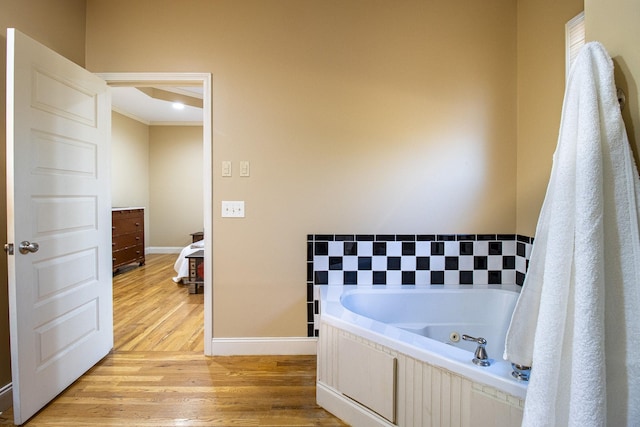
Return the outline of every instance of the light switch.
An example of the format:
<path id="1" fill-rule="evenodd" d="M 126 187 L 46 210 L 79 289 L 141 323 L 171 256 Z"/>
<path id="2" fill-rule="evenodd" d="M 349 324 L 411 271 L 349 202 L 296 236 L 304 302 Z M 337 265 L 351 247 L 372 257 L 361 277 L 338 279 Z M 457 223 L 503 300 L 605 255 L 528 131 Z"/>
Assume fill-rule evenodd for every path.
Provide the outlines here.
<path id="1" fill-rule="evenodd" d="M 240 177 L 249 177 L 250 175 L 250 165 L 249 161 L 240 161 L 240 171 L 239 173 Z"/>
<path id="2" fill-rule="evenodd" d="M 245 217 L 245 210 L 244 201 L 222 201 L 221 204 L 222 209 L 221 210 L 221 216 L 231 218 L 241 218 Z"/>
<path id="3" fill-rule="evenodd" d="M 232 162 L 230 161 L 222 161 L 222 176 L 225 177 L 231 177 L 232 175 Z"/>

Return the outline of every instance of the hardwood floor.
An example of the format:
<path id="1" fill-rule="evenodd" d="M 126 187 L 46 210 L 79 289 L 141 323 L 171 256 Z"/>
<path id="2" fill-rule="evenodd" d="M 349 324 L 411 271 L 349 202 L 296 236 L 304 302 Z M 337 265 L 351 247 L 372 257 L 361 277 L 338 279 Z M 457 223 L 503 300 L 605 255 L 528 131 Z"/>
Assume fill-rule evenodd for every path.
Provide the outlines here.
<path id="1" fill-rule="evenodd" d="M 207 357 L 203 356 L 203 294 L 188 294 L 187 288 L 172 282 L 174 255 L 150 255 L 145 266 L 114 276 L 114 350 L 24 425 L 31 426 L 199 426 L 345 426 L 341 421 L 315 404 L 315 356 L 275 356 Z M 13 414 L 11 410 L 0 414 L 0 425 L 12 425 Z"/>
<path id="2" fill-rule="evenodd" d="M 117 275 L 113 277 L 114 321 L 114 348 L 119 351 L 189 351 L 204 352 L 203 330 L 204 318 L 203 293 L 189 294 L 187 286 L 175 284 L 172 279 L 176 274 L 173 268 L 176 257 L 175 254 L 147 255 L 146 265 Z"/>

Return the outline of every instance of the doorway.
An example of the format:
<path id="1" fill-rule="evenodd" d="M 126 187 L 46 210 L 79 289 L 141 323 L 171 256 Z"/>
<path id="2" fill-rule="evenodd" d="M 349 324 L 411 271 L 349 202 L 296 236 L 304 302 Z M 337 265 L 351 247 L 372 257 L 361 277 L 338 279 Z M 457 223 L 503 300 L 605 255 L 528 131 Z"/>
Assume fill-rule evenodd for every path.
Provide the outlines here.
<path id="1" fill-rule="evenodd" d="M 212 272 L 212 148 L 211 89 L 211 75 L 206 73 L 95 73 L 113 87 L 131 86 L 137 87 L 172 86 L 178 87 L 201 86 L 203 96 L 203 118 L 202 123 L 203 133 L 202 137 L 203 143 L 203 182 L 204 254 L 204 268 L 206 272 Z M 206 273 L 204 279 L 204 355 L 212 355 L 211 345 L 212 341 L 212 274 Z"/>

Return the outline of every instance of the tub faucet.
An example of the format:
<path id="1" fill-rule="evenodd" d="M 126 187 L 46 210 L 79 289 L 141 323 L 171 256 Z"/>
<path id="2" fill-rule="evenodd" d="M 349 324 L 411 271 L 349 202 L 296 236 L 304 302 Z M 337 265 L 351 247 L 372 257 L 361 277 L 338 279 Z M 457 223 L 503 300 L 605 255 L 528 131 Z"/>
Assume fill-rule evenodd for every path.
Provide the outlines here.
<path id="1" fill-rule="evenodd" d="M 487 343 L 486 339 L 480 337 L 476 338 L 465 334 L 461 336 L 464 340 L 468 341 L 477 342 L 478 346 L 475 351 L 472 361 L 476 365 L 485 367 L 490 366 L 490 361 L 487 353 L 485 347 Z"/>

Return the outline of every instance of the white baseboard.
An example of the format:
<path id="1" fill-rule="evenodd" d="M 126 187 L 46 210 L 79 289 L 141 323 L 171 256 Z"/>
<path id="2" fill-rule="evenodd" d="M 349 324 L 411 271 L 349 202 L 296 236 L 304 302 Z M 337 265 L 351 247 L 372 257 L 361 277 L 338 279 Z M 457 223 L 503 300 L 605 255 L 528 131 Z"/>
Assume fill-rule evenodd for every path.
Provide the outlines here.
<path id="1" fill-rule="evenodd" d="M 259 337 L 257 338 L 213 338 L 211 348 L 212 356 L 251 355 L 315 355 L 317 352 L 317 338 L 313 337 L 285 337 L 265 338 Z"/>
<path id="2" fill-rule="evenodd" d="M 349 425 L 355 427 L 395 427 L 395 425 L 382 418 L 382 417 L 357 403 L 335 390 L 320 382 L 316 382 L 316 400 L 319 405 Z"/>
<path id="3" fill-rule="evenodd" d="M 147 247 L 145 250 L 145 254 L 180 254 L 180 253 L 183 248 L 184 247 Z"/>
<path id="4" fill-rule="evenodd" d="M 3 412 L 12 406 L 12 383 L 9 383 L 4 386 L 0 388 L 0 413 Z"/>

